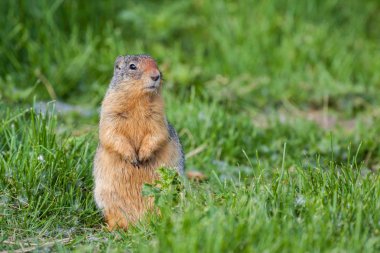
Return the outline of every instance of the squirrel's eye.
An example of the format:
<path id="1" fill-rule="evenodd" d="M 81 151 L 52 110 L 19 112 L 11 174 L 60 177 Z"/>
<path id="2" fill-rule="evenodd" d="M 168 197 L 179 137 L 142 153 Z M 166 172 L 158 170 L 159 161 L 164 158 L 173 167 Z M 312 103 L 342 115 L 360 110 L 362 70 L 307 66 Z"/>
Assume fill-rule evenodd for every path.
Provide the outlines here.
<path id="1" fill-rule="evenodd" d="M 130 64 L 129 67 L 129 69 L 134 70 L 138 69 L 137 68 L 135 64 Z"/>

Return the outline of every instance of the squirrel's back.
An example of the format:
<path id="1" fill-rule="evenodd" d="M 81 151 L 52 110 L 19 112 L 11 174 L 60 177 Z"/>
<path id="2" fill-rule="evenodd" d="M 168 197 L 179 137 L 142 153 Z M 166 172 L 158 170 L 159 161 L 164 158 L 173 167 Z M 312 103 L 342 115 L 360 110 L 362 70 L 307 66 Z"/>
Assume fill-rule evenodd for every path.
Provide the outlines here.
<path id="1" fill-rule="evenodd" d="M 168 122 L 168 129 L 170 138 L 175 142 L 177 146 L 179 151 L 180 151 L 180 158 L 177 165 L 178 171 L 181 175 L 184 175 L 185 165 L 185 158 L 182 146 L 177 133 L 173 126 Z"/>

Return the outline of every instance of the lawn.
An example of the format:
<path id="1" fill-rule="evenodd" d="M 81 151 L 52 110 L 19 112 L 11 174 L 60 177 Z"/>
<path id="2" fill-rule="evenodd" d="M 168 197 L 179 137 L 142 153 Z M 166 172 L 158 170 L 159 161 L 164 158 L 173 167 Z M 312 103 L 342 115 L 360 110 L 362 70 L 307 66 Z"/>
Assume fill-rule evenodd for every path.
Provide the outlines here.
<path id="1" fill-rule="evenodd" d="M 380 252 L 380 19 L 380 4 L 377 0 L 273 1 L 256 0 L 226 1 L 141 1 L 137 2 L 117 1 L 41 1 L 0 1 L 0 251 L 93 252 Z M 154 57 L 164 75 L 164 93 L 167 116 L 178 132 L 187 156 L 186 169 L 204 172 L 208 180 L 201 182 L 191 182 L 185 179 L 162 182 L 166 187 L 155 194 L 162 216 L 149 216 L 127 231 L 108 232 L 93 199 L 92 161 L 97 144 L 99 107 L 112 75 L 113 63 L 117 55 L 147 53 Z"/>

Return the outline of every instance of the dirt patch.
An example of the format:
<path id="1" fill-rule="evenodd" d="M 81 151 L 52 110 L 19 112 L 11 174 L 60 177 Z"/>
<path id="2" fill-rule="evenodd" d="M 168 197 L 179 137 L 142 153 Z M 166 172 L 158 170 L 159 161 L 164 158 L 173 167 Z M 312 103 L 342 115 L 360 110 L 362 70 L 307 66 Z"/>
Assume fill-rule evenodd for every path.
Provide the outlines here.
<path id="1" fill-rule="evenodd" d="M 276 111 L 269 113 L 259 113 L 254 116 L 252 120 L 255 126 L 261 128 L 266 128 L 270 126 L 270 122 L 277 121 L 281 123 L 286 124 L 298 119 L 302 119 L 314 122 L 316 124 L 320 127 L 325 130 L 342 129 L 345 131 L 350 132 L 354 131 L 358 124 L 365 124 L 366 126 L 370 126 L 374 124 L 375 118 L 380 117 L 379 111 L 373 111 L 370 113 L 361 114 L 354 118 L 347 118 L 335 111 L 310 109 L 305 110 L 301 110 L 297 108 L 292 106 L 293 107 L 284 107 Z"/>

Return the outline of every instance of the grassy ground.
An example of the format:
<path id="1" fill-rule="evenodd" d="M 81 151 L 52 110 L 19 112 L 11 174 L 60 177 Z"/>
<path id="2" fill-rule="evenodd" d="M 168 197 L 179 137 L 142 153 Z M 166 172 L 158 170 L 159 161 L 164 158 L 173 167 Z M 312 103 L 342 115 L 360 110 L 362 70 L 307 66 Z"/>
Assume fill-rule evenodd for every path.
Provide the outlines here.
<path id="1" fill-rule="evenodd" d="M 76 1 L 0 1 L 0 8 L 0 213 L 0 250 L 11 250 L 143 252 L 378 252 L 380 248 L 380 101 L 380 21 L 378 1 L 331 0 L 327 1 L 193 1 L 125 3 L 121 1 L 99 2 L 90 5 Z M 181 194 L 170 187 L 157 194 L 162 214 L 161 218 L 149 217 L 127 232 L 108 233 L 92 198 L 92 161 L 97 142 L 98 108 L 112 74 L 112 64 L 117 55 L 128 53 L 148 53 L 156 58 L 165 76 L 165 98 L 168 117 L 178 131 L 188 157 L 186 167 L 204 172 L 209 180 L 202 183 L 183 182 Z M 70 110 L 62 110 L 62 105 L 49 105 L 48 113 L 42 114 L 32 108 L 51 100 L 63 101 Z"/>

